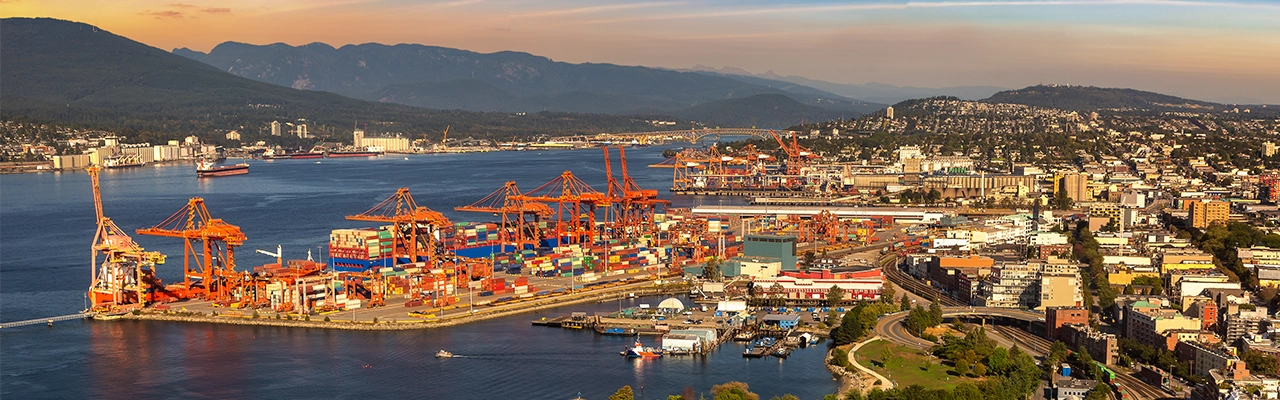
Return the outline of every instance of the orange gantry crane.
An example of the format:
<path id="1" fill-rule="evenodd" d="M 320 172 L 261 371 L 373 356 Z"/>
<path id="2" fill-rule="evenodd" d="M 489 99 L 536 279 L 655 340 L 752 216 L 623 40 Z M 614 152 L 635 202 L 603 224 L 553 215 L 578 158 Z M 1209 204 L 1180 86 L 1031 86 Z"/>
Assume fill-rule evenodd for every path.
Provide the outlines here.
<path id="1" fill-rule="evenodd" d="M 218 219 L 212 218 L 202 198 L 194 197 L 182 208 L 160 223 L 152 227 L 139 229 L 135 232 L 142 235 L 179 238 L 184 239 L 184 280 L 183 285 L 188 295 L 193 296 L 203 290 L 203 297 L 215 302 L 224 302 L 229 301 L 234 290 L 248 277 L 235 271 L 235 248 L 243 244 L 246 237 L 239 227 Z M 191 278 L 199 278 L 197 291 Z"/>
<path id="2" fill-rule="evenodd" d="M 605 196 L 610 204 L 606 221 L 611 221 L 613 230 L 629 239 L 637 237 L 650 228 L 654 215 L 659 208 L 664 208 L 670 204 L 669 200 L 658 199 L 658 190 L 647 190 L 640 187 L 631 177 L 627 168 L 624 147 L 618 147 L 622 180 L 618 181 L 613 177 L 611 164 L 607 147 L 603 147 L 608 189 Z"/>
<path id="3" fill-rule="evenodd" d="M 514 246 L 516 251 L 528 245 L 537 247 L 544 233 L 539 229 L 538 222 L 543 218 L 550 218 L 554 213 L 550 207 L 542 203 L 525 201 L 521 192 L 514 181 L 507 181 L 504 186 L 470 205 L 455 207 L 456 211 L 492 213 L 499 215 L 501 219 L 501 228 L 499 232 L 499 240 L 501 244 Z"/>
<path id="4" fill-rule="evenodd" d="M 438 253 L 436 233 L 442 228 L 449 225 L 450 221 L 442 214 L 416 203 L 408 188 L 399 188 L 396 193 L 369 209 L 361 213 L 347 216 L 346 220 L 385 223 L 391 224 L 393 243 L 393 257 L 406 257 L 412 262 L 417 262 L 424 258 L 431 262 Z"/>
<path id="5" fill-rule="evenodd" d="M 555 232 L 559 245 L 580 243 L 584 241 L 590 242 L 596 237 L 595 214 L 597 207 L 608 206 L 609 202 L 605 194 L 597 191 L 589 185 L 566 170 L 558 177 L 530 191 L 515 197 L 520 201 L 542 203 L 553 209 L 556 220 Z"/>
<path id="6" fill-rule="evenodd" d="M 89 299 L 89 310 L 107 310 L 117 306 L 132 304 L 144 305 L 151 300 L 146 293 L 160 284 L 155 275 L 154 266 L 163 263 L 165 258 L 160 252 L 147 252 L 129 237 L 127 233 L 104 215 L 99 184 L 99 167 L 91 166 L 88 170 L 91 179 L 96 216 L 97 227 L 92 248 L 91 267 L 91 282 L 87 295 Z M 101 253 L 104 257 L 102 264 L 98 264 L 98 257 Z"/>
<path id="7" fill-rule="evenodd" d="M 770 134 L 777 142 L 788 158 L 786 166 L 786 171 L 788 175 L 799 175 L 802 169 L 808 165 L 808 159 L 814 156 L 812 151 L 798 144 L 795 131 L 791 132 L 791 143 L 788 144 L 777 132 L 771 130 Z"/>

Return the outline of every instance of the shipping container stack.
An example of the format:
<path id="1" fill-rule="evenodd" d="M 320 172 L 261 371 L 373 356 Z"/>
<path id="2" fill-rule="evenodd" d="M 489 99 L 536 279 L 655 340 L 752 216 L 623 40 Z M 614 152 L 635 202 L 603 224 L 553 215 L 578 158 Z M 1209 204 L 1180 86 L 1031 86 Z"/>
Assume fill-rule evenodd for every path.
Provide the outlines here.
<path id="1" fill-rule="evenodd" d="M 375 266 L 387 266 L 395 263 L 392 254 L 394 244 L 391 231 L 386 229 L 362 228 L 364 229 L 336 229 L 331 232 L 329 247 L 330 267 L 334 270 L 340 272 L 361 272 Z"/>

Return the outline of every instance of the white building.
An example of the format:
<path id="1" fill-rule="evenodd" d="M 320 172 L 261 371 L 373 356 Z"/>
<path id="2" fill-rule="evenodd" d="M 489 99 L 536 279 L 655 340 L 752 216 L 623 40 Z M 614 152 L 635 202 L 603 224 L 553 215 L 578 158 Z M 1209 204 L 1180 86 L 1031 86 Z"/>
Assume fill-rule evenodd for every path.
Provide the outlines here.
<path id="1" fill-rule="evenodd" d="M 282 124 L 278 121 L 273 121 L 270 125 L 271 136 L 281 136 L 282 132 Z"/>

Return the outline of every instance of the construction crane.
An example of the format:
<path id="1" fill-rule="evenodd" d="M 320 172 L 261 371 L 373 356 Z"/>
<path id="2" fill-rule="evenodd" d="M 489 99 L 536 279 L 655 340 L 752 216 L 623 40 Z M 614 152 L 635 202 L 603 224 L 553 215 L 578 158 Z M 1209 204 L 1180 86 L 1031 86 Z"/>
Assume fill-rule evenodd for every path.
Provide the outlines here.
<path id="1" fill-rule="evenodd" d="M 146 292 L 161 284 L 154 274 L 155 265 L 164 263 L 165 258 L 160 252 L 148 252 L 136 243 L 103 212 L 99 181 L 99 167 L 91 166 L 88 170 L 91 180 L 96 215 L 97 227 L 92 248 L 91 265 L 91 282 L 87 295 L 90 301 L 89 309 L 103 310 L 122 305 L 133 304 L 145 305 L 149 300 Z M 98 254 L 105 256 L 102 264 L 98 264 Z"/>
<path id="2" fill-rule="evenodd" d="M 556 220 L 555 232 L 559 244 L 581 243 L 585 237 L 588 241 L 595 238 L 595 210 L 601 206 L 608 206 L 609 202 L 605 194 L 597 191 L 589 185 L 566 170 L 558 177 L 536 188 L 517 197 L 520 201 L 545 203 L 548 207 L 554 208 Z"/>
<path id="3" fill-rule="evenodd" d="M 432 260 L 439 250 L 436 246 L 437 234 L 441 228 L 450 224 L 449 220 L 440 213 L 423 206 L 418 205 L 407 188 L 399 188 L 396 193 L 362 213 L 346 216 L 346 220 L 385 223 L 392 224 L 393 256 L 407 258 L 412 262 Z"/>
<path id="4" fill-rule="evenodd" d="M 182 208 L 160 223 L 150 228 L 137 229 L 137 234 L 184 239 L 184 286 L 189 293 L 194 292 L 193 277 L 200 279 L 199 284 L 207 298 L 216 302 L 228 301 L 233 291 L 246 276 L 239 276 L 235 269 L 235 248 L 243 244 L 246 237 L 239 227 L 219 219 L 212 218 L 202 198 L 194 197 Z"/>
<path id="5" fill-rule="evenodd" d="M 455 207 L 456 211 L 491 213 L 500 216 L 502 228 L 499 232 L 499 242 L 503 244 L 510 244 L 518 250 L 528 246 L 537 246 L 542 236 L 537 223 L 542 219 L 551 217 L 554 213 L 546 204 L 525 201 L 521 192 L 514 181 L 508 181 L 502 187 L 470 205 Z"/>

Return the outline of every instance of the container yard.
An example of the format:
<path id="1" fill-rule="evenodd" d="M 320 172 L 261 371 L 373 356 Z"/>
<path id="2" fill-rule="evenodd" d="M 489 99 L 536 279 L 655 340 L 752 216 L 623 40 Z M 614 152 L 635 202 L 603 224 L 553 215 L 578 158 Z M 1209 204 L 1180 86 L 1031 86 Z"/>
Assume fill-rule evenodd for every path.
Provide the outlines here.
<path id="1" fill-rule="evenodd" d="M 134 230 L 138 234 L 165 237 L 185 242 L 180 282 L 163 283 L 155 272 L 172 257 L 144 250 L 102 213 L 96 170 L 90 168 L 98 217 L 89 310 L 102 315 L 157 319 L 180 318 L 235 323 L 275 321 L 328 322 L 349 329 L 351 324 L 432 326 L 469 317 L 535 309 L 546 304 L 596 300 L 634 293 L 656 293 L 676 291 L 691 266 L 698 272 L 709 259 L 729 260 L 743 255 L 747 235 L 789 237 L 799 243 L 834 245 L 845 243 L 870 244 L 877 230 L 892 225 L 892 218 L 866 216 L 846 219 L 821 209 L 812 215 L 743 215 L 704 213 L 672 208 L 653 191 L 639 187 L 627 173 L 624 149 L 618 148 L 621 176 L 615 179 L 608 148 L 603 149 L 607 180 L 600 192 L 567 170 L 532 191 L 522 191 L 513 181 L 459 210 L 496 217 L 492 222 L 451 221 L 441 213 L 419 205 L 405 187 L 365 211 L 349 215 L 344 219 L 367 225 L 339 227 L 330 232 L 327 255 L 319 261 L 281 259 L 279 253 L 259 252 L 277 257 L 276 262 L 242 269 L 236 265 L 235 252 L 250 236 L 233 223 L 216 218 L 200 198 L 192 198 L 176 212 L 154 226 Z"/>

